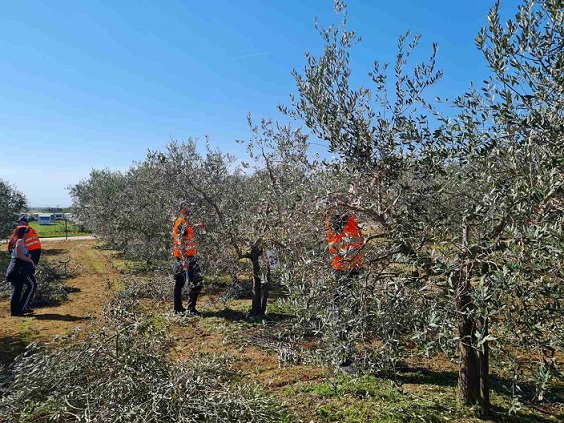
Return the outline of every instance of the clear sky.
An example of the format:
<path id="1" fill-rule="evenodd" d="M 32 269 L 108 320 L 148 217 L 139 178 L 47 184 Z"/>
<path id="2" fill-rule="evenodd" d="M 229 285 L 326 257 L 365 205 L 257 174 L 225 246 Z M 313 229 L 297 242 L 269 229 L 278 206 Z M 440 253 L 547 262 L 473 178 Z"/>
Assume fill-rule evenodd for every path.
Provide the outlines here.
<path id="1" fill-rule="evenodd" d="M 289 104 L 289 94 L 295 91 L 292 68 L 301 69 L 305 63 L 304 51 L 321 52 L 322 42 L 313 25 L 314 16 L 324 25 L 334 23 L 333 0 L 226 0 L 204 1 L 187 0 L 135 1 L 18 0 L 4 3 L 0 16 L 0 178 L 14 185 L 27 196 L 30 206 L 68 206 L 71 202 L 66 187 L 86 178 L 92 169 L 126 170 L 132 162 L 142 160 L 148 149 L 163 149 L 170 140 L 209 135 L 212 144 L 237 155 L 240 146 L 234 140 L 249 138 L 246 115 L 250 111 L 257 121 L 262 117 L 280 119 L 277 104 Z M 394 0 L 348 0 L 349 29 L 354 29 L 364 40 L 353 52 L 353 70 L 359 79 L 367 73 L 374 60 L 393 61 L 399 34 L 409 29 L 422 35 L 419 52 L 428 57 L 433 41 L 439 44 L 438 64 L 446 74 L 432 94 L 452 97 L 466 89 L 471 81 L 478 83 L 488 75 L 484 61 L 474 45 L 474 39 L 494 0 Z M 517 0 L 502 0 L 502 8 L 507 18 L 516 12 Z"/>

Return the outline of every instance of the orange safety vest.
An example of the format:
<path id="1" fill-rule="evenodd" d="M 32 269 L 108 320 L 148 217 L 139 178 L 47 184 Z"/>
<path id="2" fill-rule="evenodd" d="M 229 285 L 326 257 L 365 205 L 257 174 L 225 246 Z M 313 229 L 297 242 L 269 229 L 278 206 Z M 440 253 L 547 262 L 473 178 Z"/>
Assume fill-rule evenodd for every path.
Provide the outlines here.
<path id="1" fill-rule="evenodd" d="M 330 252 L 333 256 L 332 261 L 332 268 L 335 270 L 346 270 L 348 271 L 363 268 L 363 260 L 364 256 L 361 252 L 364 244 L 363 234 L 355 217 L 351 216 L 344 225 L 343 230 L 339 233 L 333 233 L 330 222 L 330 217 L 326 219 L 327 236 Z"/>
<path id="2" fill-rule="evenodd" d="M 29 227 L 29 231 L 27 235 L 24 240 L 25 245 L 28 251 L 37 250 L 42 248 L 41 243 L 40 241 L 37 233 L 33 228 Z"/>
<path id="3" fill-rule="evenodd" d="M 191 257 L 196 255 L 196 244 L 194 235 L 194 231 L 188 222 L 184 217 L 179 217 L 176 221 L 174 225 L 173 238 L 174 236 L 174 246 L 173 253 L 174 257 L 181 258 L 183 249 L 186 257 Z M 185 237 L 179 232 L 179 228 L 181 224 L 185 224 L 187 231 Z"/>

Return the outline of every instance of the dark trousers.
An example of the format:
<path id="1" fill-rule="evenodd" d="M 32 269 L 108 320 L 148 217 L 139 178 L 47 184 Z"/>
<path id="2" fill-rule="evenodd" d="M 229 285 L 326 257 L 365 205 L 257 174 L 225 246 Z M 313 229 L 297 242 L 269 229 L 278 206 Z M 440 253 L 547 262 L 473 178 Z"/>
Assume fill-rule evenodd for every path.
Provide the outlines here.
<path id="1" fill-rule="evenodd" d="M 34 250 L 30 250 L 29 253 L 34 264 L 36 266 L 38 265 L 42 249 L 36 249 Z M 37 286 L 37 281 L 34 275 L 30 275 L 31 281 L 33 285 L 33 289 L 27 305 L 26 305 L 24 309 L 27 309 L 32 302 Z"/>
<path id="2" fill-rule="evenodd" d="M 196 257 L 191 257 L 186 259 L 188 260 L 188 268 L 187 270 L 182 267 L 182 263 L 180 259 L 176 259 L 173 268 L 175 281 L 174 292 L 174 311 L 183 311 L 184 309 L 182 302 L 182 290 L 187 280 L 189 281 L 189 291 L 188 310 L 195 311 L 198 297 L 203 287 L 203 279 L 199 265 Z"/>
<path id="3" fill-rule="evenodd" d="M 355 269 L 350 271 L 342 270 L 334 270 L 333 273 L 335 277 L 337 283 L 336 288 L 334 295 L 334 304 L 339 305 L 343 301 L 350 296 L 350 293 L 353 288 L 353 282 L 360 274 L 359 270 Z"/>
<path id="4" fill-rule="evenodd" d="M 31 289 L 29 291 L 29 295 L 26 297 L 24 294 L 23 299 L 25 299 L 25 301 L 22 307 L 22 310 L 26 310 L 29 309 L 33 301 L 34 296 L 37 289 L 38 284 L 34 275 L 33 274 L 26 277 L 27 283 L 31 285 Z"/>
<path id="5" fill-rule="evenodd" d="M 39 261 L 41 253 L 41 249 L 36 249 L 34 250 L 30 250 L 29 253 L 31 255 L 31 259 L 33 260 L 34 265 L 37 265 Z"/>
<path id="6" fill-rule="evenodd" d="M 344 270 L 333 270 L 336 281 L 336 288 L 333 297 L 333 317 L 336 332 L 335 337 L 339 346 L 336 350 L 337 357 L 336 358 L 340 365 L 349 365 L 355 351 L 354 340 L 351 333 L 353 329 L 352 320 L 358 311 L 352 293 L 354 282 L 359 276 L 359 270 L 355 269 L 350 271 Z"/>
<path id="7" fill-rule="evenodd" d="M 12 315 L 16 315 L 20 314 L 29 307 L 37 286 L 37 282 L 33 276 L 28 276 L 26 277 L 19 277 L 11 282 L 14 289 L 11 299 L 10 306 Z M 22 293 L 24 286 L 26 287 L 26 291 Z"/>

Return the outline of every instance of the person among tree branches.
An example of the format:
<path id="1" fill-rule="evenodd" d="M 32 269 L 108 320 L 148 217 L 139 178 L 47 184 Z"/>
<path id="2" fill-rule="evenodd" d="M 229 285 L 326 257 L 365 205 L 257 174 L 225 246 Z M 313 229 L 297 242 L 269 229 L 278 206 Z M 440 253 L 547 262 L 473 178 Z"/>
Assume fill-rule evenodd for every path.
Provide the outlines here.
<path id="1" fill-rule="evenodd" d="M 196 308 L 197 299 L 203 287 L 203 279 L 196 255 L 196 242 L 193 228 L 187 219 L 191 215 L 193 208 L 193 204 L 184 201 L 180 203 L 179 208 L 181 215 L 175 222 L 173 232 L 174 242 L 173 255 L 175 258 L 173 269 L 175 282 L 174 293 L 174 311 L 177 313 L 183 313 L 187 310 L 183 307 L 182 300 L 182 290 L 187 280 L 189 283 L 189 291 L 188 312 L 195 315 L 201 314 Z M 193 227 L 205 227 L 205 222 L 200 222 Z"/>
<path id="2" fill-rule="evenodd" d="M 327 239 L 331 256 L 332 271 L 336 280 L 336 286 L 333 299 L 334 305 L 334 319 L 337 326 L 336 338 L 341 344 L 341 351 L 337 353 L 340 368 L 350 368 L 352 364 L 351 357 L 353 350 L 353 345 L 350 333 L 351 329 L 345 322 L 343 315 L 346 308 L 352 306 L 349 300 L 354 281 L 359 276 L 360 272 L 364 267 L 363 258 L 364 235 L 355 216 L 346 209 L 346 204 L 341 198 L 333 197 L 329 199 L 329 207 L 326 213 L 326 221 Z"/>

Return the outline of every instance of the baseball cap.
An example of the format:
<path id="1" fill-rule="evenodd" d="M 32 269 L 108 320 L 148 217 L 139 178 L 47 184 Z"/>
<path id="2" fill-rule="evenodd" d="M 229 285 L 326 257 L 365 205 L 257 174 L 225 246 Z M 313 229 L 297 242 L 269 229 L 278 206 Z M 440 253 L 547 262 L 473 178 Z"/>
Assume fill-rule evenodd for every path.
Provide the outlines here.
<path id="1" fill-rule="evenodd" d="M 25 216 L 23 215 L 19 217 L 18 222 L 21 221 L 28 223 L 28 218 Z"/>

